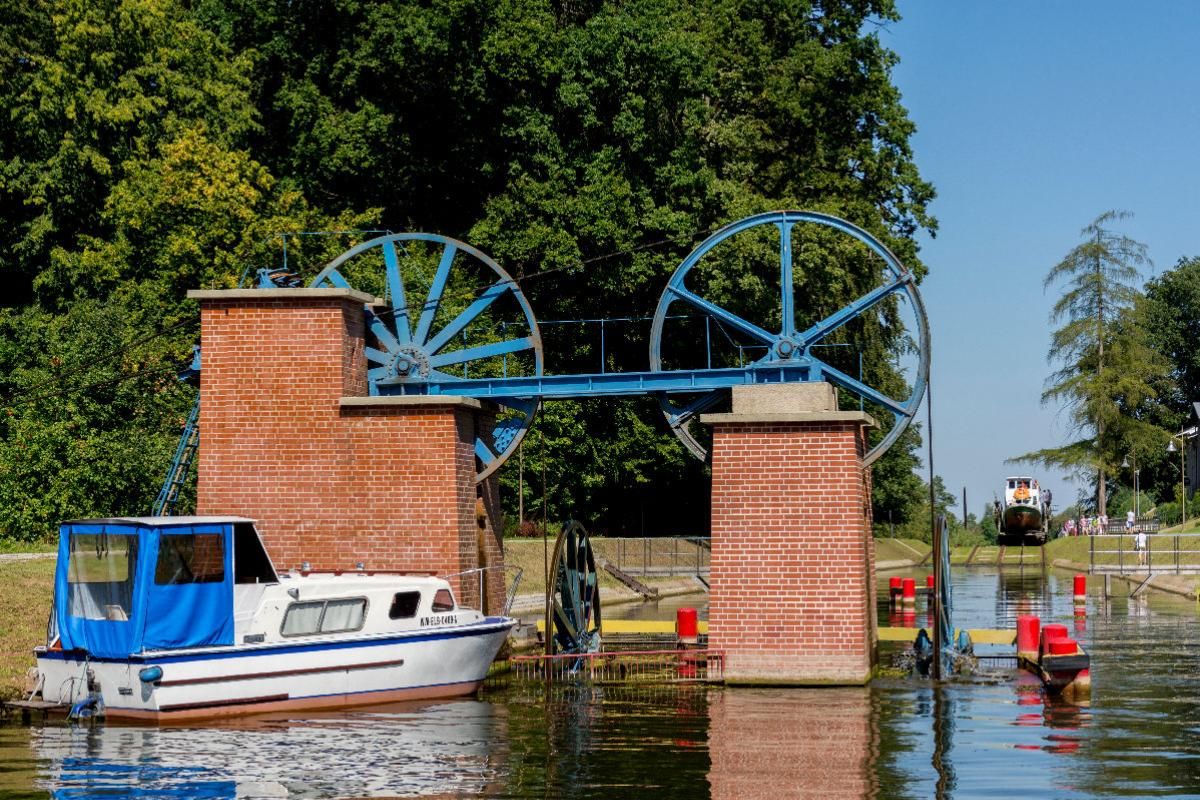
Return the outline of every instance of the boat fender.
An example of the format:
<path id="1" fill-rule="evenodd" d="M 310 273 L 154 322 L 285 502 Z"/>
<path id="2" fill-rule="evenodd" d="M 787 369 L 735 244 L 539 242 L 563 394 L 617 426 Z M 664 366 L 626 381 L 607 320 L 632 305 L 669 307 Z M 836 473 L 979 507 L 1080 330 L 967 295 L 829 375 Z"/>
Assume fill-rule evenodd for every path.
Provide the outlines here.
<path id="1" fill-rule="evenodd" d="M 155 683 L 162 679 L 163 673 L 161 666 L 150 666 L 139 671 L 139 677 L 143 683 Z"/>
<path id="2" fill-rule="evenodd" d="M 101 716 L 103 713 L 103 707 L 100 696 L 96 694 L 90 694 L 89 696 L 74 704 L 68 714 L 68 720 L 84 719 Z"/>

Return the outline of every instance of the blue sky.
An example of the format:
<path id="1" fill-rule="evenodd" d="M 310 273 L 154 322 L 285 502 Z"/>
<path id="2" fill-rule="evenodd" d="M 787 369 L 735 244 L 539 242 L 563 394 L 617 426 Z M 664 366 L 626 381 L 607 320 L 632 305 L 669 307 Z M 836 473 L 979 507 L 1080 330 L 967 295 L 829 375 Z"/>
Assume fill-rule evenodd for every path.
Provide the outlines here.
<path id="1" fill-rule="evenodd" d="M 981 3 L 976 2 L 901 2 L 902 21 L 880 31 L 881 41 L 901 57 L 893 76 L 918 131 L 913 140 L 916 163 L 939 193 L 931 209 L 941 224 L 935 239 L 923 238 L 922 255 L 931 272 L 921 289 L 932 321 L 935 467 L 957 495 L 966 486 L 972 512 L 995 495 L 1005 474 L 1030 470 L 1052 488 L 1059 508 L 1075 498 L 1077 488 L 1057 472 L 1004 464 L 1006 457 L 1068 441 L 1067 419 L 1056 408 L 1040 406 L 1050 332 L 1049 311 L 1058 294 L 1041 288 L 1046 271 L 1079 242 L 1079 230 L 1107 208 L 1127 209 L 1136 215 L 1119 229 L 1148 246 L 1157 271 L 1168 269 L 1181 257 L 1200 253 L 1200 3 L 1032 2 Z"/>

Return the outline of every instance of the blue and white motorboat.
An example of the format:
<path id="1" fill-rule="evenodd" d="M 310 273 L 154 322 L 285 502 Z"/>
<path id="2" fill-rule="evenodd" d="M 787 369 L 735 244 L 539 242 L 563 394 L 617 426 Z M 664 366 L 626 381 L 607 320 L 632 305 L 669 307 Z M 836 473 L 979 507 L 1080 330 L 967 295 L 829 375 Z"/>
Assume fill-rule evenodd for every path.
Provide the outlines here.
<path id="1" fill-rule="evenodd" d="M 470 694 L 478 688 L 516 621 L 504 616 L 489 617 L 458 605 L 449 582 L 440 577 L 358 571 L 335 573 L 276 571 L 251 520 L 238 517 L 192 517 L 82 519 L 61 524 L 54 601 L 46 645 L 35 649 L 37 671 L 35 696 L 43 702 L 113 717 L 164 721 L 284 710 L 323 709 Z"/>

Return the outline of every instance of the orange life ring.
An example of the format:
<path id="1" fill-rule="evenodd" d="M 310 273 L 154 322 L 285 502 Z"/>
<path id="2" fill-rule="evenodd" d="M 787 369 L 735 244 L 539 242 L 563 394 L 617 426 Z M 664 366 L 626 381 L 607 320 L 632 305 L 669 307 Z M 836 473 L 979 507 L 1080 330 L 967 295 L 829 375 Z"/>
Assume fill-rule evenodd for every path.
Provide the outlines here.
<path id="1" fill-rule="evenodd" d="M 1027 499 L 1030 495 L 1029 490 L 1023 486 L 1019 486 L 1014 492 L 1013 496 L 1015 500 L 1022 501 Z"/>

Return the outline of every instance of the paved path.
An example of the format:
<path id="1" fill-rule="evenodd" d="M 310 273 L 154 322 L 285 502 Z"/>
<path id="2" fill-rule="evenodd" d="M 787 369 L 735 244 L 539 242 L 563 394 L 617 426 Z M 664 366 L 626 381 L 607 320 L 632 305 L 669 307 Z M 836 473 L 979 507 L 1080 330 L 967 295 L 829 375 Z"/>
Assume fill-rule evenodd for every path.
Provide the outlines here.
<path id="1" fill-rule="evenodd" d="M 57 557 L 57 553 L 52 552 L 46 553 L 26 553 L 0 554 L 0 563 L 48 559 L 53 559 Z"/>

